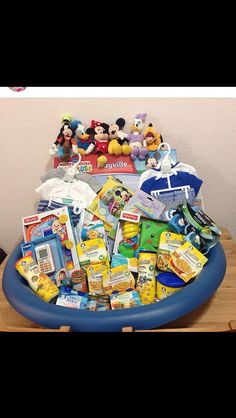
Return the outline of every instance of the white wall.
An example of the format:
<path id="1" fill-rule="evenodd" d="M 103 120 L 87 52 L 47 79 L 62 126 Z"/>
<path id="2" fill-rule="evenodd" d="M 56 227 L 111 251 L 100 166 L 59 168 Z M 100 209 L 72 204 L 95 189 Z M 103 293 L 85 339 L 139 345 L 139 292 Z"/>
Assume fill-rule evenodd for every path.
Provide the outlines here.
<path id="1" fill-rule="evenodd" d="M 236 99 L 225 98 L 214 99 L 188 98 L 129 98 L 123 99 L 113 98 L 100 99 L 82 98 L 35 99 L 29 98 L 1 98 L 0 103 L 0 131 L 1 143 L 0 166 L 0 196 L 1 200 L 0 213 L 0 247 L 9 253 L 22 236 L 21 217 L 35 213 L 39 196 L 34 190 L 40 183 L 40 175 L 52 167 L 52 160 L 48 153 L 48 149 L 54 141 L 60 127 L 61 116 L 68 112 L 88 125 L 91 119 L 95 119 L 110 123 L 114 122 L 117 117 L 124 117 L 127 122 L 125 131 L 129 133 L 129 126 L 136 113 L 148 112 L 147 123 L 152 122 L 162 134 L 165 141 L 177 150 L 178 159 L 195 166 L 199 176 L 204 180 L 203 193 L 206 213 L 223 227 L 227 227 L 236 240 L 236 163 Z"/>

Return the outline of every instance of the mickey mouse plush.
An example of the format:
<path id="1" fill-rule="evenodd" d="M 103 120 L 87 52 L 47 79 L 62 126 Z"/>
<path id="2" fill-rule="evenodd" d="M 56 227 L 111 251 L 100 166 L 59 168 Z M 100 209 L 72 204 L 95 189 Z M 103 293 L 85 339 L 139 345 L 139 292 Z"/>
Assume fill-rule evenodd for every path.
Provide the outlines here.
<path id="1" fill-rule="evenodd" d="M 110 125 L 108 132 L 109 132 L 109 136 L 110 142 L 108 148 L 108 152 L 109 154 L 113 154 L 118 156 L 122 154 L 126 155 L 130 155 L 131 149 L 128 144 L 128 140 L 127 138 L 128 134 L 126 134 L 121 130 L 124 128 L 125 124 L 125 120 L 122 118 L 118 118 L 114 124 Z"/>
<path id="2" fill-rule="evenodd" d="M 109 125 L 105 123 L 102 123 L 98 121 L 92 120 L 91 123 L 91 127 L 86 130 L 86 133 L 90 135 L 91 144 L 89 146 L 86 153 L 88 153 L 92 152 L 100 156 L 97 159 L 97 166 L 100 168 L 104 167 L 107 161 L 107 157 L 103 154 L 108 154 L 108 133 Z"/>
<path id="3" fill-rule="evenodd" d="M 157 150 L 157 152 L 153 153 L 153 155 L 151 156 L 148 154 L 145 160 L 145 164 L 147 169 L 156 169 L 160 168 L 160 164 L 159 162 L 160 158 L 160 154 Z"/>

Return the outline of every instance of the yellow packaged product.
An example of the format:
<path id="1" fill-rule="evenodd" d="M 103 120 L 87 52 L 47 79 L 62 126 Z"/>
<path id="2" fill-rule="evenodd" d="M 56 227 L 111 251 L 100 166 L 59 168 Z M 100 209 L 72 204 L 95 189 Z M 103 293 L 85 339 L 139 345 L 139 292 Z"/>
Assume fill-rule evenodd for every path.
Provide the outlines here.
<path id="1" fill-rule="evenodd" d="M 133 196 L 133 192 L 120 182 L 116 179 L 109 175 L 106 182 L 103 186 L 102 189 L 98 192 L 97 196 L 89 207 L 88 210 L 95 215 L 104 222 L 105 229 L 109 232 L 118 221 L 120 217 L 120 215 L 128 201 Z"/>
<path id="2" fill-rule="evenodd" d="M 120 292 L 124 292 L 128 289 L 134 289 L 135 285 L 135 280 L 133 275 L 128 269 L 127 265 L 119 265 L 119 266 L 109 269 L 105 274 L 105 276 L 103 280 L 103 288 L 105 293 L 109 295 L 113 293 L 115 291 Z"/>
<path id="3" fill-rule="evenodd" d="M 174 250 L 175 250 L 183 244 L 185 240 L 184 236 L 180 234 L 176 234 L 171 232 L 166 231 L 161 233 L 159 245 L 157 252 L 157 266 L 160 270 L 165 271 L 171 271 L 168 264 L 172 254 Z"/>
<path id="4" fill-rule="evenodd" d="M 18 271 L 20 275 L 26 279 L 29 285 L 36 294 L 42 299 L 46 302 L 51 302 L 55 300 L 59 293 L 59 289 L 57 286 L 45 273 L 41 272 L 39 266 L 31 256 L 25 256 L 17 261 L 15 265 L 16 270 Z"/>
<path id="5" fill-rule="evenodd" d="M 86 266 L 96 264 L 102 264 L 106 266 L 108 269 L 110 266 L 106 246 L 102 238 L 95 238 L 97 239 L 88 240 L 77 244 L 77 251 L 81 267 L 82 266 Z"/>
<path id="6" fill-rule="evenodd" d="M 139 293 L 135 290 L 131 290 L 133 291 L 124 292 L 110 295 L 110 301 L 112 310 L 124 309 L 129 308 L 140 306 L 142 305 Z"/>
<path id="7" fill-rule="evenodd" d="M 103 281 L 106 275 L 107 269 L 106 265 L 100 264 L 94 264 L 96 265 L 91 265 L 86 268 L 87 278 L 88 282 L 89 292 L 95 294 L 104 294 L 103 285 Z"/>
<path id="8" fill-rule="evenodd" d="M 200 273 L 205 263 L 209 260 L 205 256 L 190 243 L 186 241 L 184 244 L 174 251 L 169 261 L 169 266 L 173 272 L 179 276 L 183 281 L 188 282 L 192 278 L 196 277 Z"/>
<path id="9" fill-rule="evenodd" d="M 155 270 L 157 259 L 157 255 L 155 252 L 143 251 L 139 251 L 138 268 L 138 274 L 137 285 L 136 287 L 138 292 L 139 292 L 142 304 L 150 304 L 155 302 L 156 286 Z"/>

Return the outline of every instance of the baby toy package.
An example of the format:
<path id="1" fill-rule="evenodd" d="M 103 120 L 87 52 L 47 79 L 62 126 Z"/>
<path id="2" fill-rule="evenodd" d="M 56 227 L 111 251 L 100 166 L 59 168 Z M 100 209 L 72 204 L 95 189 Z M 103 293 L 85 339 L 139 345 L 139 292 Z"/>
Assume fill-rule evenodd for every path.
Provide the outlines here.
<path id="1" fill-rule="evenodd" d="M 80 267 L 78 256 L 76 248 L 72 226 L 68 210 L 66 206 L 60 208 L 45 212 L 36 214 L 22 218 L 23 227 L 24 235 L 24 239 L 26 243 L 30 241 L 33 242 L 39 238 L 45 237 L 45 244 L 46 242 L 46 238 L 52 234 L 56 234 L 59 238 L 61 248 L 66 269 L 69 270 L 79 269 Z M 41 242 L 44 243 L 43 239 Z"/>
<path id="2" fill-rule="evenodd" d="M 120 215 L 126 204 L 133 195 L 134 193 L 117 180 L 110 176 L 109 176 L 106 182 L 88 209 L 92 213 L 105 222 L 105 227 L 108 231 L 112 229 L 118 222 Z"/>

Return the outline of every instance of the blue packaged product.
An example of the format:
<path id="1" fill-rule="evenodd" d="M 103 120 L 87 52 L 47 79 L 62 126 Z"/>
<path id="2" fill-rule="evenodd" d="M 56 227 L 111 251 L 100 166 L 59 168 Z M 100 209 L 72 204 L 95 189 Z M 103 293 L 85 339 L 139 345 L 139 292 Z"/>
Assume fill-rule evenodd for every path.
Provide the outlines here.
<path id="1" fill-rule="evenodd" d="M 86 309 L 88 298 L 88 296 L 79 292 L 76 292 L 72 290 L 69 294 L 69 292 L 61 293 L 60 294 L 57 299 L 56 304 L 57 305 L 69 308 L 80 309 Z"/>
<path id="2" fill-rule="evenodd" d="M 186 284 L 184 281 L 175 274 L 170 272 L 160 272 L 162 273 L 158 273 L 156 277 L 157 281 L 157 285 L 156 289 L 157 299 L 161 300 L 175 293 L 183 288 Z"/>
<path id="3" fill-rule="evenodd" d="M 111 268 L 121 265 L 127 265 L 128 263 L 127 258 L 121 254 L 115 253 L 117 254 L 113 254 L 111 264 Z"/>

